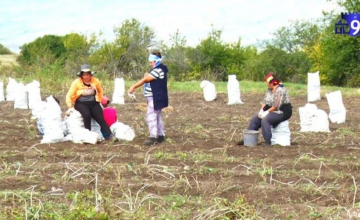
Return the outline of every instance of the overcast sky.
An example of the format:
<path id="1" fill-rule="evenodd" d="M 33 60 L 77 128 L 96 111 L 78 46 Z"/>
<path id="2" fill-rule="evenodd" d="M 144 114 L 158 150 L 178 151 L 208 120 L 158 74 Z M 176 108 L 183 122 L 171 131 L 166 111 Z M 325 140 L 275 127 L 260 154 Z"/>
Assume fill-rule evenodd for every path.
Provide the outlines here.
<path id="1" fill-rule="evenodd" d="M 188 45 L 195 46 L 211 32 L 212 27 L 223 30 L 222 39 L 226 42 L 236 42 L 240 36 L 243 45 L 256 44 L 258 40 L 271 39 L 271 34 L 280 27 L 289 25 L 289 21 L 301 19 L 307 20 L 322 17 L 322 10 L 328 11 L 335 8 L 335 4 L 322 0 L 220 0 L 126 0 L 87 0 L 0 0 L 0 43 L 17 53 L 19 52 L 19 46 L 32 41 L 47 34 L 64 35 L 73 32 L 84 34 L 103 32 L 104 38 L 110 41 L 114 39 L 113 28 L 120 27 L 124 20 L 134 18 L 154 29 L 158 39 L 167 43 L 172 35 L 178 30 L 187 40 Z"/>

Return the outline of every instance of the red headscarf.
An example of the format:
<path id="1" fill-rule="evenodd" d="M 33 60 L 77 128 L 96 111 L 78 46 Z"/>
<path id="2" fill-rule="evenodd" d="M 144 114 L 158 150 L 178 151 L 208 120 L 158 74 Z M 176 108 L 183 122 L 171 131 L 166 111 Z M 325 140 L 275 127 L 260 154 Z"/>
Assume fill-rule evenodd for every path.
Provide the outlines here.
<path id="1" fill-rule="evenodd" d="M 266 81 L 270 84 L 275 85 L 273 86 L 281 84 L 279 78 L 272 72 L 268 72 L 270 73 L 265 76 L 265 81 Z"/>

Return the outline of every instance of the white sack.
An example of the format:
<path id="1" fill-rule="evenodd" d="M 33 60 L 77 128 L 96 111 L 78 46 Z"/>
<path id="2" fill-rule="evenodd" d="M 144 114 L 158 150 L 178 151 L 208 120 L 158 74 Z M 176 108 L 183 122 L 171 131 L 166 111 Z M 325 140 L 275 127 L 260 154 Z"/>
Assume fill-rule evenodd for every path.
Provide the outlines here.
<path id="1" fill-rule="evenodd" d="M 241 102 L 240 91 L 240 86 L 238 80 L 236 79 L 236 75 L 228 75 L 228 82 L 227 86 L 228 98 L 228 105 L 241 104 L 243 104 L 242 100 Z"/>
<path id="2" fill-rule="evenodd" d="M 320 82 L 319 71 L 318 71 L 314 73 L 309 73 L 308 72 L 307 94 L 308 92 L 308 102 L 313 102 L 319 100 L 321 100 L 320 89 Z"/>
<path id="3" fill-rule="evenodd" d="M 200 83 L 200 86 L 203 90 L 204 96 L 205 101 L 213 101 L 217 98 L 217 94 L 216 89 L 214 84 L 206 80 L 204 80 Z"/>
<path id="4" fill-rule="evenodd" d="M 4 86 L 3 82 L 0 82 L 0 102 L 4 102 L 5 101 L 4 92 Z"/>
<path id="5" fill-rule="evenodd" d="M 15 92 L 16 94 L 18 84 L 15 79 L 14 79 L 10 77 L 9 78 L 8 83 L 6 89 L 6 101 L 14 101 L 15 99 Z"/>
<path id="6" fill-rule="evenodd" d="M 327 113 L 323 110 L 319 109 L 317 109 L 312 116 L 311 120 L 312 122 L 311 127 L 311 131 L 314 132 L 330 132 L 329 127 L 329 121 Z"/>
<path id="7" fill-rule="evenodd" d="M 123 78 L 115 78 L 114 93 L 113 91 L 112 102 L 114 104 L 125 104 L 124 98 L 125 94 L 125 83 Z"/>
<path id="8" fill-rule="evenodd" d="M 304 107 L 300 107 L 299 109 L 300 121 L 300 131 L 303 132 L 310 132 L 311 130 L 312 124 L 312 120 L 313 112 L 317 111 L 317 107 L 315 104 L 307 103 Z"/>
<path id="9" fill-rule="evenodd" d="M 26 88 L 23 83 L 19 83 L 17 86 L 17 90 L 15 94 L 14 105 L 14 109 L 28 109 L 28 98 Z"/>
<path id="10" fill-rule="evenodd" d="M 67 130 L 66 140 L 68 141 L 72 141 L 74 143 L 84 143 L 95 144 L 99 141 L 100 141 L 104 140 L 103 136 L 102 136 L 99 124 L 93 119 L 92 119 L 91 123 L 91 127 L 92 131 L 90 131 L 84 127 L 84 124 L 82 116 L 79 111 L 73 110 L 75 111 L 71 112 L 69 116 L 65 116 L 65 122 Z"/>
<path id="11" fill-rule="evenodd" d="M 328 118 L 326 113 L 322 110 L 317 108 L 316 104 L 307 103 L 304 107 L 300 107 L 299 110 L 300 118 L 300 122 L 301 132 L 330 132 L 329 127 L 329 123 Z M 324 112 L 326 116 L 325 118 L 324 114 Z"/>
<path id="12" fill-rule="evenodd" d="M 277 144 L 283 146 L 290 146 L 291 133 L 289 128 L 289 124 L 288 120 L 281 122 L 275 129 L 271 127 L 272 136 L 271 141 L 271 145 L 273 145 Z"/>
<path id="13" fill-rule="evenodd" d="M 122 140 L 128 141 L 132 141 L 135 137 L 135 133 L 133 129 L 129 126 L 124 124 L 121 122 L 115 122 L 110 128 L 110 129 L 117 139 Z"/>
<path id="14" fill-rule="evenodd" d="M 38 104 L 38 103 L 42 101 L 41 99 L 40 84 L 38 81 L 34 80 L 30 83 L 25 86 L 28 93 L 29 110 L 35 108 Z"/>
<path id="15" fill-rule="evenodd" d="M 334 123 L 345 123 L 346 119 L 346 110 L 343 103 L 341 91 L 334 91 L 336 92 L 332 92 L 328 93 L 325 95 L 327 99 L 330 110 L 329 117 L 331 122 Z"/>
<path id="16" fill-rule="evenodd" d="M 40 117 L 42 113 L 46 108 L 46 102 L 44 101 L 39 102 L 34 108 L 33 108 L 31 112 L 32 116 L 31 119 L 35 119 L 40 118 Z"/>
<path id="17" fill-rule="evenodd" d="M 61 109 L 59 105 L 52 96 L 50 96 L 46 98 L 46 107 L 44 111 L 42 112 L 41 116 L 41 120 L 44 132 L 43 138 L 40 143 L 55 143 L 65 141 L 63 128 L 63 124 L 61 116 Z"/>
<path id="18" fill-rule="evenodd" d="M 104 138 L 102 134 L 100 125 L 92 118 L 91 121 L 91 131 L 96 133 L 98 134 L 98 138 L 100 142 L 104 140 Z"/>

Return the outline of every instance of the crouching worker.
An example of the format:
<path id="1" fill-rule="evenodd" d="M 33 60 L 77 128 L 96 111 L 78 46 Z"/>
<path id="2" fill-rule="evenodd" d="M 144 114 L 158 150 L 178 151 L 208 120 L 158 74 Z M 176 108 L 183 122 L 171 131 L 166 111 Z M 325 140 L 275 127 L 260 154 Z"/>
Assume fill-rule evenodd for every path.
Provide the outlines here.
<path id="1" fill-rule="evenodd" d="M 100 125 L 101 129 L 106 135 L 108 140 L 113 140 L 114 136 L 104 118 L 103 114 L 103 110 L 100 104 L 103 97 L 103 89 L 99 80 L 93 76 L 93 73 L 90 68 L 90 65 L 86 64 L 81 66 L 81 71 L 77 74 L 78 78 L 73 81 L 68 92 L 66 96 L 66 102 L 68 109 L 66 114 L 70 114 L 75 109 L 81 113 L 84 123 L 85 128 L 91 131 L 91 117 Z"/>
<path id="2" fill-rule="evenodd" d="M 144 145 L 148 146 L 163 142 L 165 141 L 165 137 L 164 126 L 162 119 L 161 114 L 163 108 L 168 107 L 168 101 L 167 78 L 168 70 L 167 66 L 162 63 L 162 57 L 160 52 L 154 52 L 149 55 L 148 61 L 151 68 L 150 73 L 145 73 L 143 78 L 130 87 L 128 91 L 129 95 L 132 95 L 136 88 L 144 85 L 144 95 L 147 101 L 147 110 L 146 119 L 149 129 L 150 135 L 150 139 L 144 142 Z"/>
<path id="3" fill-rule="evenodd" d="M 117 112 L 115 108 L 109 107 L 107 106 L 110 104 L 110 100 L 105 96 L 104 95 L 101 101 L 101 104 L 103 108 L 103 113 L 104 119 L 108 126 L 111 127 L 116 121 L 117 123 Z M 108 136 L 105 131 L 101 130 L 102 133 L 105 139 Z"/>
<path id="4" fill-rule="evenodd" d="M 292 113 L 292 108 L 289 95 L 287 90 L 281 83 L 277 75 L 271 72 L 265 76 L 265 80 L 268 90 L 265 95 L 262 106 L 261 107 L 259 113 L 253 116 L 248 127 L 248 130 L 259 130 L 261 127 L 263 137 L 265 142 L 262 145 L 263 147 L 267 147 L 271 146 L 271 137 L 272 139 L 271 127 L 275 128 L 280 123 L 287 120 L 291 117 Z M 237 145 L 243 145 L 244 141 L 242 140 L 237 142 Z"/>

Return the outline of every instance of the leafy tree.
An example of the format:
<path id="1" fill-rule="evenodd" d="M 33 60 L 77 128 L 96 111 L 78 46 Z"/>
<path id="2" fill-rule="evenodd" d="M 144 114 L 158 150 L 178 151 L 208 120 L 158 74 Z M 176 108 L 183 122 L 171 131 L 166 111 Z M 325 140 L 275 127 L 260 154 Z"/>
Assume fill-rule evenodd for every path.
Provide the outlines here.
<path id="1" fill-rule="evenodd" d="M 92 62 L 102 66 L 108 73 L 119 74 L 124 73 L 130 77 L 134 76 L 137 77 L 142 76 L 144 72 L 148 70 L 148 63 L 146 58 L 148 54 L 148 50 L 147 47 L 155 40 L 155 32 L 149 27 L 144 25 L 135 19 L 125 20 L 120 27 L 114 27 L 115 40 L 112 42 L 103 42 L 99 49 L 95 51 L 91 58 Z"/>
<path id="2" fill-rule="evenodd" d="M 89 63 L 89 58 L 92 46 L 93 47 L 97 43 L 97 39 L 95 35 L 91 35 L 89 39 L 86 36 L 75 33 L 71 33 L 62 37 L 62 39 L 66 52 L 65 57 L 66 55 L 65 68 L 66 72 L 71 73 L 69 74 L 74 74 L 79 70 L 80 66 L 81 65 L 85 63 Z"/>
<path id="3" fill-rule="evenodd" d="M 166 48 L 166 52 L 165 53 L 166 55 L 164 59 L 166 63 L 166 64 L 171 71 L 171 77 L 175 79 L 176 80 L 186 80 L 186 74 L 189 70 L 190 68 L 190 64 L 189 60 L 187 56 L 188 47 L 186 47 L 186 38 L 181 35 L 178 29 L 175 34 L 171 36 L 171 41 L 170 39 L 171 44 L 170 48 Z"/>
<path id="4" fill-rule="evenodd" d="M 0 54 L 3 55 L 8 54 L 12 54 L 12 53 L 9 49 L 4 46 L 5 45 L 0 44 Z"/>
<path id="5" fill-rule="evenodd" d="M 352 37 L 348 35 L 338 35 L 334 33 L 335 23 L 339 21 L 341 18 L 339 14 L 335 14 L 334 11 L 324 13 L 325 23 L 326 27 L 318 43 L 313 46 L 313 52 L 310 57 L 315 64 L 315 66 L 319 68 L 322 82 L 330 85 L 343 86 L 360 86 L 360 75 L 359 77 L 360 68 L 359 64 L 360 60 L 360 41 L 359 37 Z M 343 1 L 336 1 L 339 6 L 348 12 L 360 12 L 360 2 L 352 0 L 345 0 Z"/>
<path id="6" fill-rule="evenodd" d="M 226 81 L 228 74 L 239 74 L 241 70 L 241 66 L 244 60 L 243 52 L 243 48 L 239 39 L 238 42 L 226 44 L 222 42 L 221 38 L 222 30 L 212 30 L 209 34 L 207 38 L 201 41 L 199 45 L 189 50 L 189 54 L 188 56 L 190 60 L 192 72 L 188 73 L 188 77 L 191 79 L 201 79 L 207 77 L 211 77 L 215 80 Z"/>
<path id="7" fill-rule="evenodd" d="M 272 71 L 278 74 L 282 80 L 286 81 L 306 83 L 307 73 L 310 70 L 312 63 L 309 57 L 309 50 L 317 43 L 321 33 L 321 28 L 315 21 L 315 23 L 307 21 L 294 21 L 290 27 L 282 27 L 272 34 L 276 37 L 269 41 L 264 41 L 264 49 L 258 56 L 259 63 L 266 64 L 259 67 L 256 75 L 260 75 L 264 76 L 267 72 Z M 308 54 L 305 52 L 308 51 Z"/>
<path id="8" fill-rule="evenodd" d="M 32 65 L 37 64 L 35 65 L 43 66 L 49 64 L 56 63 L 54 62 L 63 63 L 64 61 L 64 54 L 66 53 L 66 49 L 62 40 L 62 37 L 53 35 L 47 35 L 37 38 L 36 40 L 30 43 L 21 46 L 21 51 L 18 57 L 18 62 L 22 64 L 28 65 Z"/>

